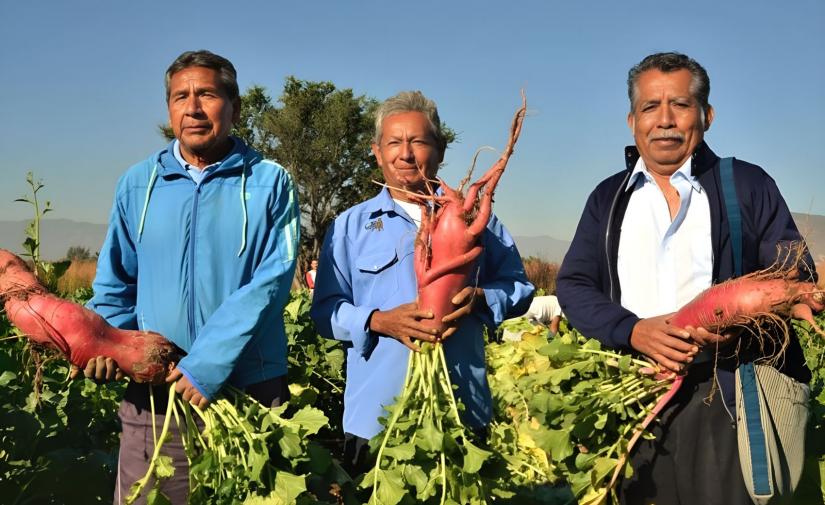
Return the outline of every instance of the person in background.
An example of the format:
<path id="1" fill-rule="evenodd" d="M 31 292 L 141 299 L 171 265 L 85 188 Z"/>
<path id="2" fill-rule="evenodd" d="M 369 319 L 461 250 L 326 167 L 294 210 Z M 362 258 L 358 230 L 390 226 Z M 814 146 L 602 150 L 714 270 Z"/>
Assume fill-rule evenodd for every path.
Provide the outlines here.
<path id="1" fill-rule="evenodd" d="M 516 318 L 505 321 L 503 325 L 504 329 L 502 335 L 502 339 L 506 341 L 520 341 L 523 331 L 515 329 L 510 329 L 506 327 L 507 323 L 519 318 L 525 318 L 532 324 L 546 326 L 549 330 L 549 336 L 552 337 L 558 332 L 561 319 L 564 315 L 559 304 L 557 297 L 552 295 L 534 297 L 527 312 L 521 315 Z"/>
<path id="2" fill-rule="evenodd" d="M 306 272 L 305 277 L 305 281 L 307 285 L 311 292 L 313 292 L 315 287 L 315 281 L 317 273 L 318 261 L 317 259 L 313 259 L 310 264 L 310 269 Z"/>

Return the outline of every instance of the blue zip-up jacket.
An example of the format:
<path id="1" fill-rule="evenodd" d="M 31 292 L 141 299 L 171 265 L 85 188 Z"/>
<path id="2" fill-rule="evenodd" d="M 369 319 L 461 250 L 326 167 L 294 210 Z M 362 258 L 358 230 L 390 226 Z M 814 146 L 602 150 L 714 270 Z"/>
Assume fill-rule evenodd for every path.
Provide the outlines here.
<path id="1" fill-rule="evenodd" d="M 197 186 L 173 155 L 172 144 L 129 169 L 118 182 L 107 236 L 99 257 L 93 297 L 87 305 L 117 328 L 157 331 L 187 353 L 177 365 L 205 397 L 211 400 L 225 382 L 242 387 L 287 374 L 286 341 L 282 314 L 294 273 L 300 232 L 297 193 L 288 172 L 233 137 L 234 149 Z"/>
<path id="2" fill-rule="evenodd" d="M 404 210 L 393 201 L 388 190 L 384 189 L 375 197 L 349 209 L 336 219 L 327 234 L 321 253 L 311 314 L 321 336 L 348 341 L 347 381 L 344 399 L 343 427 L 345 432 L 369 439 L 381 432 L 379 417 L 386 415 L 383 407 L 392 405 L 402 389 L 410 350 L 397 340 L 368 331 L 368 319 L 373 310 L 389 310 L 417 299 L 417 283 L 414 271 L 414 243 L 418 228 Z M 482 238 L 484 249 L 479 265 L 478 287 L 484 288 L 487 310 L 477 309 L 461 320 L 458 330 L 443 343 L 452 383 L 458 386 L 456 394 L 466 408 L 461 416 L 468 425 L 478 427 L 486 425 L 492 417 L 491 397 L 486 375 L 483 333 L 483 324 L 495 328 L 502 320 L 526 312 L 535 289 L 527 280 L 516 246 L 504 226 L 493 215 Z"/>
<path id="3" fill-rule="evenodd" d="M 561 266 L 557 280 L 557 293 L 564 312 L 574 327 L 588 337 L 595 338 L 611 348 L 631 351 L 629 340 L 633 327 L 640 318 L 620 305 L 621 293 L 617 270 L 618 245 L 623 218 L 632 190 L 625 187 L 639 156 L 637 149 L 630 145 L 625 151 L 626 169 L 601 182 L 589 196 L 573 240 Z M 758 166 L 739 160 L 733 160 L 734 183 L 742 217 L 742 266 L 744 274 L 770 267 L 778 257 L 777 246 L 802 240 L 790 212 L 773 179 Z M 719 159 L 703 141 L 692 156 L 692 173 L 707 193 L 710 209 L 713 258 L 713 285 L 734 276 L 733 252 L 731 244 L 728 218 L 721 189 Z M 793 335 L 780 369 L 802 383 L 811 379 L 798 340 Z M 717 368 L 717 376 L 727 406 L 734 411 L 734 374 L 738 361 L 734 359 L 720 359 Z M 809 266 L 808 271 L 815 278 L 812 257 L 806 252 L 803 261 Z"/>

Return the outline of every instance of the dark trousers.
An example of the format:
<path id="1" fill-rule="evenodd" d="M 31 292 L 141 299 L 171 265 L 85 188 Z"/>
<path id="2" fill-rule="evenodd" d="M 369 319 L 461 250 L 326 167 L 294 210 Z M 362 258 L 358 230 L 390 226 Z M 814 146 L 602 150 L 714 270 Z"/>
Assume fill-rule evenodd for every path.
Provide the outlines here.
<path id="1" fill-rule="evenodd" d="M 154 449 L 151 408 L 149 401 L 149 386 L 130 381 L 119 409 L 119 415 L 122 425 L 118 462 L 118 472 L 114 500 L 115 505 L 123 504 L 130 493 L 131 486 L 146 474 Z M 171 478 L 163 480 L 159 486 L 160 491 L 169 498 L 173 505 L 183 505 L 187 503 L 189 486 L 188 471 L 188 462 L 175 420 L 171 419 L 169 427 L 171 437 L 164 442 L 160 453 L 171 457 L 175 468 L 175 473 Z M 263 404 L 277 407 L 289 399 L 287 377 L 283 376 L 245 387 L 248 394 Z M 154 386 L 153 391 L 155 402 L 155 420 L 158 436 L 164 423 L 168 392 L 168 386 Z M 141 505 L 146 503 L 146 496 L 153 486 L 151 479 L 139 498 L 135 503 Z"/>
<path id="2" fill-rule="evenodd" d="M 752 501 L 745 486 L 740 467 L 734 413 L 728 414 L 718 389 L 709 405 L 705 403 L 713 383 L 713 364 L 707 363 L 692 367 L 679 391 L 662 413 L 660 422 L 651 423 L 655 440 L 640 440 L 631 459 L 634 475 L 620 483 L 618 492 L 620 503 L 628 505 L 751 505 Z"/>

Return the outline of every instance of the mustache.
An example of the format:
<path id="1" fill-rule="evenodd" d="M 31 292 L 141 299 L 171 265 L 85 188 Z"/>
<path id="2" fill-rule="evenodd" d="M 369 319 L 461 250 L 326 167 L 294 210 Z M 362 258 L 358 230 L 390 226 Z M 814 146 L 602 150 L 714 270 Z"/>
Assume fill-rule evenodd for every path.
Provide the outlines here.
<path id="1" fill-rule="evenodd" d="M 668 130 L 660 130 L 662 131 L 653 132 L 648 135 L 648 140 L 652 141 L 657 140 L 671 140 L 673 139 L 681 141 L 685 140 L 684 134 L 678 131 Z"/>

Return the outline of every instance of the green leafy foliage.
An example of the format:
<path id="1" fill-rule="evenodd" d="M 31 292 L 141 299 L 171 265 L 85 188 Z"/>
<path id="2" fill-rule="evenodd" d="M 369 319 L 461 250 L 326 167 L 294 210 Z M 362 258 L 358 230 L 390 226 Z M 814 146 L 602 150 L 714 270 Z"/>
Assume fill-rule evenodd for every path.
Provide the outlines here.
<path id="1" fill-rule="evenodd" d="M 474 504 L 486 503 L 488 498 L 484 483 L 478 472 L 492 453 L 473 442 L 469 429 L 464 427 L 459 415 L 460 406 L 454 397 L 442 345 L 423 344 L 421 352 L 411 352 L 403 390 L 394 405 L 388 409 L 388 417 L 381 420 L 386 429 L 369 443 L 377 454 L 374 468 L 364 476 L 359 487 L 373 490 L 368 503 L 379 505 L 394 505 L 398 503 L 441 503 Z"/>
<path id="2" fill-rule="evenodd" d="M 794 497 L 794 503 L 819 504 L 825 503 L 825 337 L 819 334 L 807 323 L 794 320 L 793 325 L 802 346 L 807 364 L 812 373 L 812 379 L 810 383 L 810 417 L 807 435 L 806 460 L 802 478 L 798 489 Z M 825 314 L 821 314 L 815 318 L 821 329 L 825 325 Z"/>
<path id="3" fill-rule="evenodd" d="M 68 365 L 62 360 L 49 359 L 40 365 L 42 388 L 39 395 L 34 390 L 36 369 L 24 341 L 10 336 L 9 326 L 4 317 L 0 318 L 0 371 L 0 492 L 5 503 L 110 503 L 114 484 L 119 427 L 116 413 L 122 386 L 98 386 L 90 380 L 68 380 Z"/>
<path id="4" fill-rule="evenodd" d="M 491 371 L 490 380 L 496 411 L 489 445 L 508 469 L 509 479 L 498 482 L 499 495 L 518 496 L 519 500 L 536 499 L 536 494 L 554 491 L 556 500 L 571 500 L 557 487 L 566 483 L 581 503 L 598 503 L 607 493 L 606 486 L 635 429 L 670 383 L 643 372 L 650 363 L 602 349 L 598 341 L 586 339 L 574 330 L 563 329 L 555 338 L 548 340 L 546 328 L 536 327 L 533 332 L 524 333 L 521 341 L 489 345 L 487 351 Z"/>

